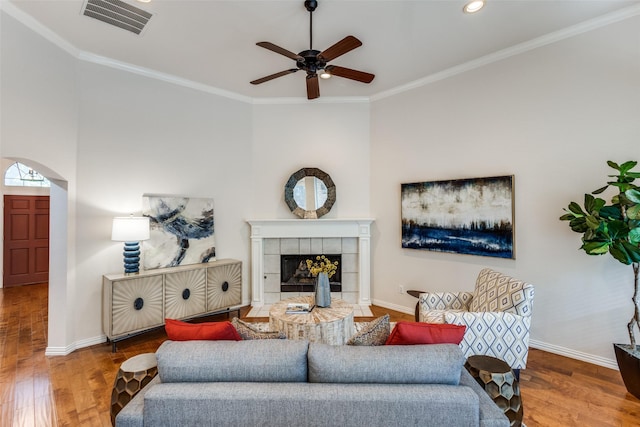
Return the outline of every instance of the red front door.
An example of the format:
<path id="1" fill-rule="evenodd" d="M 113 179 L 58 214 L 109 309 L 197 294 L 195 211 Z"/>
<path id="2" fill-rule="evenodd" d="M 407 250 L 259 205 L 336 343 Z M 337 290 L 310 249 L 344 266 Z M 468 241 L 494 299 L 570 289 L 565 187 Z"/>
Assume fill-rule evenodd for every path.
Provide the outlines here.
<path id="1" fill-rule="evenodd" d="M 49 196 L 26 196 L 4 195 L 4 269 L 3 282 L 5 287 L 46 282 L 48 281 L 49 256 Z"/>

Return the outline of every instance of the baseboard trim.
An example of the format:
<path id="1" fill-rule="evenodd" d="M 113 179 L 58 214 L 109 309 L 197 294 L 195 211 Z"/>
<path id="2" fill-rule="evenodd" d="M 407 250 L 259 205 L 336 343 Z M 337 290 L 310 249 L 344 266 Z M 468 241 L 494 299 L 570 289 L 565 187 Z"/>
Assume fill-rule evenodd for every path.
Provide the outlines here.
<path id="1" fill-rule="evenodd" d="M 66 347 L 47 347 L 45 351 L 45 356 L 65 356 L 71 353 L 72 349 L 70 345 Z"/>
<path id="2" fill-rule="evenodd" d="M 619 370 L 616 360 L 593 355 L 568 348 L 531 339 L 529 342 L 531 348 L 542 350 L 551 353 L 582 361 L 615 370 Z"/>
<path id="3" fill-rule="evenodd" d="M 107 341 L 107 337 L 104 334 L 99 336 L 85 339 L 77 341 L 67 346 L 63 347 L 56 347 L 48 346 L 45 351 L 45 356 L 65 356 L 76 350 L 87 347 L 99 344 L 103 344 Z"/>
<path id="4" fill-rule="evenodd" d="M 412 315 L 415 313 L 415 309 L 411 309 L 404 306 L 399 305 L 380 300 L 372 299 L 372 304 L 381 307 L 386 308 L 403 313 Z"/>

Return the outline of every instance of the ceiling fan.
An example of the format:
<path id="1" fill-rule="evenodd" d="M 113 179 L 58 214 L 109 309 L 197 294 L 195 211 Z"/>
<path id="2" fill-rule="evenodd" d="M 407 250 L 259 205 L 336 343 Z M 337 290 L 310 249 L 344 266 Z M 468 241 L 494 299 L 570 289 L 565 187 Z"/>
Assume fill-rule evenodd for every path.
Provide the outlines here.
<path id="1" fill-rule="evenodd" d="M 318 77 L 318 72 L 322 73 L 324 79 L 332 75 L 370 84 L 376 75 L 335 65 L 327 65 L 328 62 L 362 45 L 362 42 L 352 35 L 347 36 L 322 52 L 312 48 L 312 13 L 317 7 L 317 0 L 306 0 L 303 5 L 310 13 L 310 45 L 309 49 L 296 54 L 269 42 L 258 42 L 256 45 L 280 54 L 296 61 L 297 68 L 293 68 L 263 77 L 249 83 L 256 85 L 302 70 L 307 72 L 306 78 L 307 98 L 311 100 L 320 97 Z"/>

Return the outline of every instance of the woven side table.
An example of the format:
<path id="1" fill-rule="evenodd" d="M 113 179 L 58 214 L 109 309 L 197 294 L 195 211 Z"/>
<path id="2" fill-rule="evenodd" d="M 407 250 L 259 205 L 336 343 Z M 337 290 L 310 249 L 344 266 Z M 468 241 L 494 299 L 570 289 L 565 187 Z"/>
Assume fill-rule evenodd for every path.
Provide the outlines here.
<path id="1" fill-rule="evenodd" d="M 512 427 L 518 427 L 522 426 L 523 414 L 523 407 L 518 383 L 513 372 L 507 363 L 499 359 L 489 356 L 475 355 L 469 357 L 465 363 L 465 367 L 474 378 L 485 390 L 499 408 L 503 410 L 505 414 L 508 418 Z"/>
<path id="2" fill-rule="evenodd" d="M 117 415 L 128 402 L 157 375 L 157 362 L 155 353 L 146 353 L 132 357 L 121 364 L 115 379 L 111 397 L 111 417 L 112 425 L 115 425 L 115 419 Z"/>

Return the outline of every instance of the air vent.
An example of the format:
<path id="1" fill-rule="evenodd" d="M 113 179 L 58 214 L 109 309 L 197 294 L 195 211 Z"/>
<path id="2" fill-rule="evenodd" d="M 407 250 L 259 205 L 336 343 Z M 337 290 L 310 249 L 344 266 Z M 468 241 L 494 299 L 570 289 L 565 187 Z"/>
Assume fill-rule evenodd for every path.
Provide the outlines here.
<path id="1" fill-rule="evenodd" d="M 141 33 L 151 18 L 153 14 L 118 0 L 86 0 L 82 13 L 83 15 L 97 19 L 104 22 L 137 34 Z"/>

